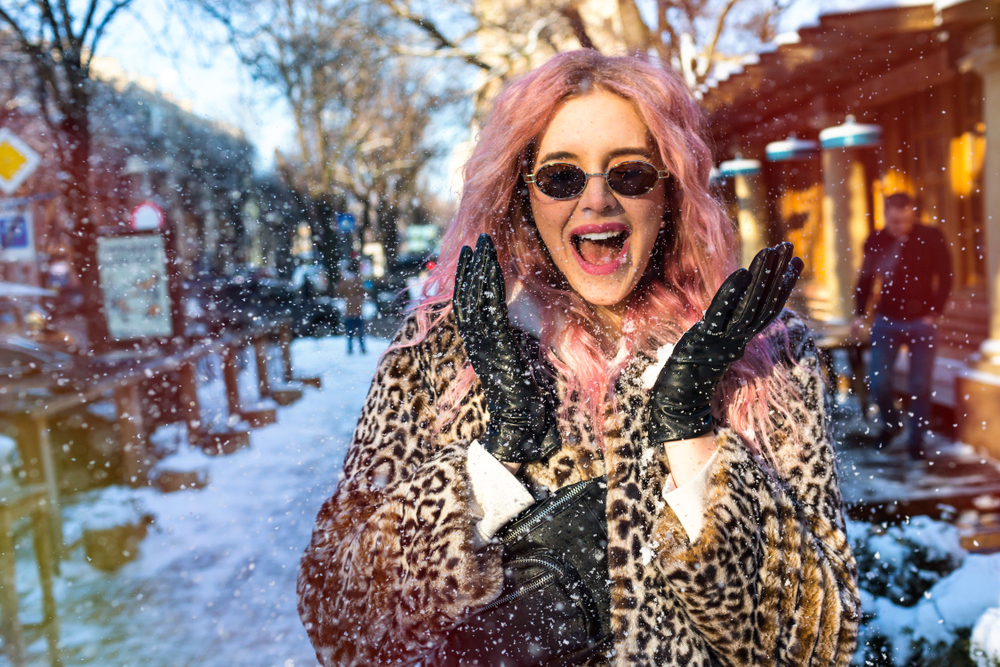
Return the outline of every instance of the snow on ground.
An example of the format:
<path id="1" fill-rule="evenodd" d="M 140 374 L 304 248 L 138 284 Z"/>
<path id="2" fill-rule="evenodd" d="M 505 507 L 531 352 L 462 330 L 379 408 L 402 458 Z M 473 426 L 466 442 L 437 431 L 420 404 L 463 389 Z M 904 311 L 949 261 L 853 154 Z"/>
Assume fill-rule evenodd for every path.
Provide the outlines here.
<path id="1" fill-rule="evenodd" d="M 84 527 L 95 528 L 155 517 L 137 559 L 113 573 L 100 572 L 87 563 L 81 546 L 73 548 L 57 581 L 64 664 L 85 666 L 202 667 L 299 667 L 316 665 L 315 657 L 296 612 L 295 582 L 299 557 L 308 542 L 317 510 L 335 487 L 346 448 L 385 341 L 371 340 L 368 356 L 345 356 L 343 338 L 295 341 L 293 351 L 296 374 L 322 376 L 323 390 L 306 389 L 302 401 L 279 410 L 279 423 L 251 432 L 251 447 L 227 456 L 211 457 L 183 446 L 160 466 L 178 470 L 206 469 L 211 477 L 208 488 L 171 493 L 112 487 L 81 496 L 64 508 L 66 542 L 78 544 Z M 988 610 L 1000 601 L 1000 555 L 967 555 L 959 545 L 955 527 L 917 517 L 907 525 L 887 529 L 853 522 L 849 530 L 862 570 L 864 612 L 872 616 L 862 634 L 862 643 L 877 633 L 889 637 L 895 664 L 904 664 L 917 640 L 953 642 L 957 629 L 974 627 L 973 646 L 1000 653 L 1000 609 Z M 40 594 L 27 536 L 19 539 L 18 588 L 22 593 L 22 621 L 33 622 L 40 616 Z M 200 397 L 206 402 L 205 421 L 217 425 L 219 404 L 226 399 L 220 376 L 208 364 Z M 158 430 L 155 446 L 170 450 L 183 440 L 183 426 Z M 244 400 L 253 398 L 256 368 L 249 356 L 240 380 Z M 31 665 L 49 664 L 43 639 L 30 645 Z M 919 563 L 911 554 L 921 550 Z"/>
<path id="2" fill-rule="evenodd" d="M 251 432 L 251 447 L 227 456 L 212 457 L 184 448 L 163 463 L 174 469 L 207 468 L 211 484 L 205 489 L 164 494 L 151 489 L 131 490 L 116 486 L 85 496 L 86 502 L 65 508 L 67 540 L 79 539 L 83 525 L 98 526 L 147 513 L 156 518 L 136 560 L 113 573 L 100 572 L 86 563 L 82 548 L 76 547 L 64 563 L 57 583 L 64 665 L 171 667 L 299 667 L 317 664 L 296 610 L 295 582 L 299 558 L 308 542 L 316 514 L 337 483 L 341 464 L 379 356 L 388 344 L 372 339 L 367 356 L 345 356 L 343 338 L 295 341 L 293 348 L 295 374 L 322 376 L 323 390 L 306 389 L 303 399 L 279 412 L 279 423 Z M 22 596 L 22 618 L 29 623 L 40 615 L 40 595 L 28 544 L 24 544 L 17 572 Z M 30 645 L 31 665 L 48 664 L 43 639 Z M 206 390 L 202 397 L 224 400 L 217 390 Z"/>

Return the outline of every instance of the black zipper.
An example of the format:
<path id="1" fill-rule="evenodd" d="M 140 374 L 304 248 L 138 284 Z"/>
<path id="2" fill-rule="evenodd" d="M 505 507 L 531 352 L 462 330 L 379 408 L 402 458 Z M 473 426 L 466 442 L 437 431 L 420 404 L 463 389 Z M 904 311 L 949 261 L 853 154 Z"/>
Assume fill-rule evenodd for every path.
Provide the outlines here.
<path id="1" fill-rule="evenodd" d="M 551 571 L 530 581 L 517 590 L 501 596 L 481 609 L 479 613 L 484 612 L 517 600 L 547 586 L 566 573 L 565 569 L 553 560 L 541 557 L 524 557 L 511 560 L 504 568 L 521 565 L 531 565 L 540 566 Z"/>
<path id="2" fill-rule="evenodd" d="M 527 533 L 536 525 L 564 505 L 574 500 L 587 491 L 593 483 L 593 479 L 579 483 L 570 489 L 562 496 L 556 499 L 548 505 L 541 508 L 537 513 L 524 518 L 521 522 L 515 525 L 500 538 L 502 544 L 507 545 Z"/>

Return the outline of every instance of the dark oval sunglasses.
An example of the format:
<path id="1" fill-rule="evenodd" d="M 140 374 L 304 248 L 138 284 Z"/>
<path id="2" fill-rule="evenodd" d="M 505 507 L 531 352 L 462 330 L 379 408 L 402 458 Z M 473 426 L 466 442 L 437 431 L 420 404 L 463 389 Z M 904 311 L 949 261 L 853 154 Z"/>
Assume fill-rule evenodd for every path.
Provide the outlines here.
<path id="1" fill-rule="evenodd" d="M 659 170 L 653 165 L 644 161 L 628 161 L 616 165 L 604 173 L 587 173 L 578 166 L 567 163 L 553 163 L 538 169 L 535 173 L 523 175 L 525 182 L 534 185 L 543 194 L 553 199 L 559 200 L 574 199 L 582 194 L 590 178 L 596 176 L 604 177 L 608 186 L 613 192 L 626 197 L 638 197 L 648 193 L 655 187 L 659 180 L 669 177 L 669 171 Z"/>

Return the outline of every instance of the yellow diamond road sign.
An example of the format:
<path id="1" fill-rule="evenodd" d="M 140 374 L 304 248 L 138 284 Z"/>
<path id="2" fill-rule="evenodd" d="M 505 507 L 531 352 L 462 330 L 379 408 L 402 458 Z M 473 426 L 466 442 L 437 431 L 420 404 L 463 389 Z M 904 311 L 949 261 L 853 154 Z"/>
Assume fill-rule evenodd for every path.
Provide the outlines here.
<path id="1" fill-rule="evenodd" d="M 0 189 L 7 195 L 13 194 L 17 189 L 35 170 L 41 162 L 40 155 L 13 133 L 5 128 L 0 128 Z"/>

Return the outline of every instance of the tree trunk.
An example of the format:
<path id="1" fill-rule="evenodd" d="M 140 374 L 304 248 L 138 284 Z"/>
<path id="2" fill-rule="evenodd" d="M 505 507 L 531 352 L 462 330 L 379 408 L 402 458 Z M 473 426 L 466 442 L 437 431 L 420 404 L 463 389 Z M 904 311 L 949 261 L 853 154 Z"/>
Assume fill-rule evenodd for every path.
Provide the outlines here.
<path id="1" fill-rule="evenodd" d="M 107 341 L 108 333 L 96 254 L 97 224 L 91 209 L 92 202 L 90 157 L 91 149 L 91 137 L 89 123 L 89 83 L 81 67 L 67 66 L 66 71 L 69 81 L 70 91 L 60 129 L 64 144 L 63 157 L 63 168 L 69 177 L 64 183 L 64 194 L 72 224 L 71 245 L 73 250 L 75 267 L 81 283 L 90 350 L 98 349 Z"/>
<path id="2" fill-rule="evenodd" d="M 319 200 L 316 204 L 317 214 L 312 226 L 314 245 L 320 262 L 326 275 L 329 285 L 334 285 L 334 279 L 340 276 L 336 266 L 338 260 L 339 232 L 337 228 L 337 205 L 329 197 Z"/>
<path id="3" fill-rule="evenodd" d="M 644 53 L 648 50 L 651 40 L 650 30 L 644 21 L 634 0 L 619 0 L 619 11 L 622 24 L 622 30 L 626 48 L 629 53 Z"/>
<path id="4" fill-rule="evenodd" d="M 399 240 L 398 225 L 398 209 L 390 198 L 386 197 L 381 200 L 377 213 L 378 217 L 379 236 L 385 255 L 387 267 L 393 267 L 398 253 Z"/>

